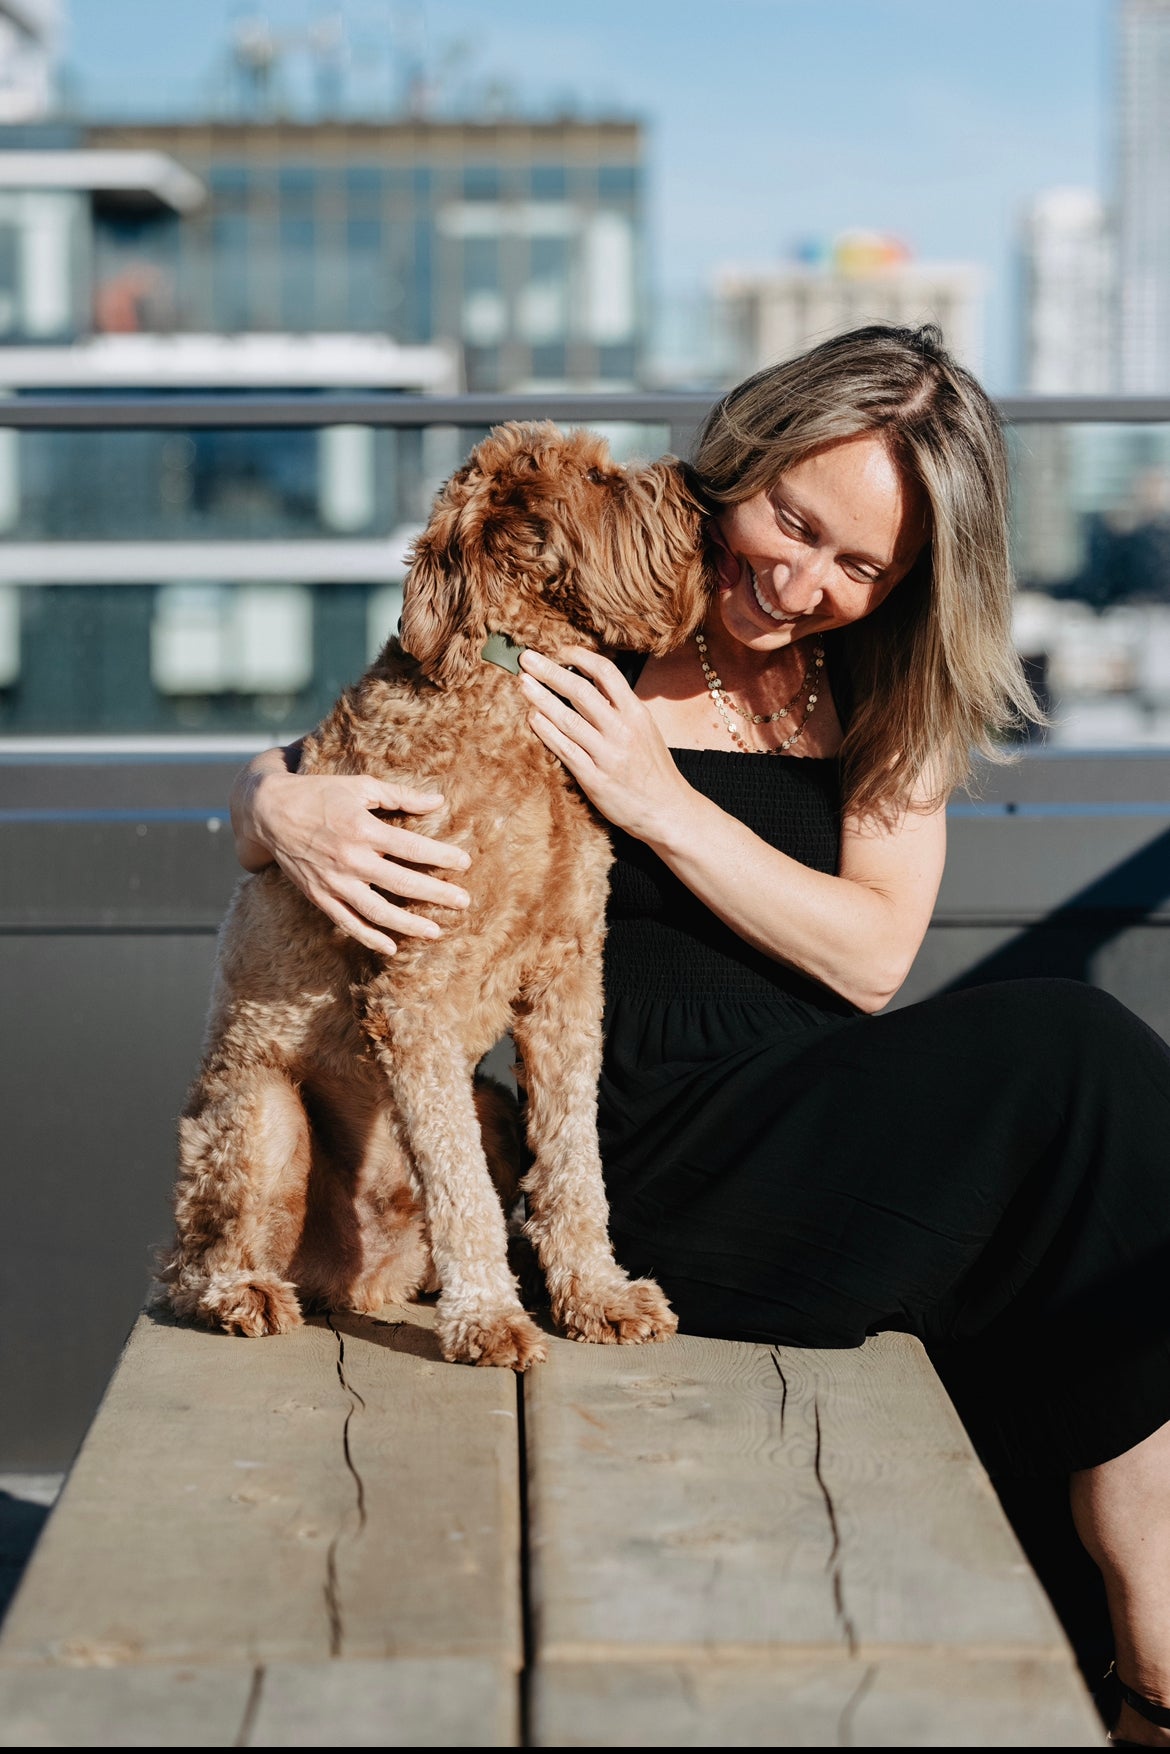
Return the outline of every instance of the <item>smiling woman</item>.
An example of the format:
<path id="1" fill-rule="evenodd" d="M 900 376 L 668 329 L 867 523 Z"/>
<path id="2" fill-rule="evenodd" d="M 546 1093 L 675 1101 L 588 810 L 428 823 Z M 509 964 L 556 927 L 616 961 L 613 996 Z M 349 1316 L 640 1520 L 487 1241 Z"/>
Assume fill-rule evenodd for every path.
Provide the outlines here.
<path id="1" fill-rule="evenodd" d="M 732 390 L 712 413 L 695 459 L 719 564 L 704 628 L 663 655 L 605 654 L 585 646 L 520 658 L 530 726 L 611 825 L 614 848 L 605 960 L 605 1044 L 598 1112 L 612 1231 L 623 1267 L 658 1279 L 686 1330 L 810 1346 L 850 1346 L 883 1329 L 910 1331 L 925 1341 L 992 1471 L 1038 1475 L 1071 1492 L 1079 1531 L 1106 1578 L 1125 1693 L 1121 1734 L 1149 1744 L 1170 1743 L 1170 1335 L 1165 1286 L 1170 1264 L 1170 1052 L 1136 1019 L 1104 994 L 1071 982 L 1024 981 L 960 992 L 876 1017 L 906 978 L 930 918 L 945 859 L 945 798 L 979 748 L 1033 708 L 1011 640 L 1004 452 L 997 418 L 981 388 L 946 352 L 937 331 L 870 328 L 837 338 Z M 252 868 L 272 859 L 371 948 L 390 948 L 385 933 L 433 931 L 406 899 L 464 900 L 433 871 L 457 869 L 457 851 L 391 831 L 371 813 L 377 804 L 407 810 L 354 778 L 297 777 L 276 751 L 256 762 L 233 800 L 241 855 Z"/>

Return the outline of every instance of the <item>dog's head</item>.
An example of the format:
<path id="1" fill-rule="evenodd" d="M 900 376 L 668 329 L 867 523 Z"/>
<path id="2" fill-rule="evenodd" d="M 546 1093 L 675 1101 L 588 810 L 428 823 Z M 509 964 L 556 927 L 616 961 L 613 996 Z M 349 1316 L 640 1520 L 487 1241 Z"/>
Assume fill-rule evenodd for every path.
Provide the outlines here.
<path id="1" fill-rule="evenodd" d="M 401 642 L 431 680 L 447 687 L 469 674 L 489 633 L 498 632 L 553 655 L 568 644 L 604 645 L 660 655 L 684 641 L 702 621 L 714 579 L 704 531 L 705 511 L 682 465 L 670 458 L 638 470 L 616 466 L 603 439 L 583 430 L 567 434 L 547 423 L 512 423 L 493 430 L 439 493 L 429 524 L 415 545 L 405 589 Z"/>

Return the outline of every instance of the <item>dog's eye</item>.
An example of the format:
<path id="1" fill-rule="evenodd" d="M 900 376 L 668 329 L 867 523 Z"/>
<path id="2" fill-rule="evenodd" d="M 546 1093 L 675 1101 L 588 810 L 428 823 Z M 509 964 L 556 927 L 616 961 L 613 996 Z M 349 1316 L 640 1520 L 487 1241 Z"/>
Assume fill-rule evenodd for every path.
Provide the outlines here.
<path id="1" fill-rule="evenodd" d="M 593 484 L 598 485 L 604 485 L 606 478 L 602 471 L 597 468 L 592 468 L 587 471 L 586 479 Z"/>

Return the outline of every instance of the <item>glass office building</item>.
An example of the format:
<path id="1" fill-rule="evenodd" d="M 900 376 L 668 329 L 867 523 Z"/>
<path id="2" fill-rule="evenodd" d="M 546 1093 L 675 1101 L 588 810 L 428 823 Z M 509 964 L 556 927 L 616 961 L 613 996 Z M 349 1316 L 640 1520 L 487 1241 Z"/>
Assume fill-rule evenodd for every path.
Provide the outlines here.
<path id="1" fill-rule="evenodd" d="M 636 386 L 643 339 L 641 133 L 634 122 L 213 123 L 88 127 L 84 133 L 91 148 L 160 151 L 200 178 L 208 195 L 198 210 L 157 219 L 102 212 L 94 236 L 94 310 L 98 329 L 135 328 L 227 333 L 381 332 L 404 344 L 450 340 L 460 348 L 468 390 Z"/>

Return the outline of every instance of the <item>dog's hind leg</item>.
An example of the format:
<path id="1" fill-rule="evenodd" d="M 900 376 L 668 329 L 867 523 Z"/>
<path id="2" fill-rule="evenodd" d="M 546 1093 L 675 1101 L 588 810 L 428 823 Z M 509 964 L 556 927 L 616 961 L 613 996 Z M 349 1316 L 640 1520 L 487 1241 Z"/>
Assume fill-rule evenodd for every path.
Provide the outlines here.
<path id="1" fill-rule="evenodd" d="M 268 1067 L 233 1068 L 230 1078 L 219 1075 L 214 1065 L 206 1068 L 194 1087 L 180 1124 L 180 1167 L 175 1199 L 176 1241 L 159 1274 L 166 1300 L 176 1313 L 237 1334 L 256 1336 L 289 1331 L 302 1321 L 295 1288 L 286 1276 L 303 1228 L 310 1155 L 309 1124 L 297 1090 L 280 1072 Z"/>
<path id="2" fill-rule="evenodd" d="M 601 1060 L 601 935 L 593 946 L 549 945 L 514 1019 L 514 1035 L 524 1058 L 528 1105 L 528 1139 L 536 1160 L 524 1183 L 530 1214 L 526 1229 L 544 1268 L 554 1318 L 572 1338 L 605 1343 L 636 1343 L 663 1338 L 677 1330 L 677 1320 L 657 1283 L 648 1279 L 631 1281 L 615 1261 L 608 1231 L 609 1216 L 596 1125 L 597 1090 Z"/>
<path id="3" fill-rule="evenodd" d="M 441 1289 L 435 1324 L 443 1353 L 449 1360 L 524 1369 L 547 1356 L 542 1334 L 522 1308 L 508 1263 L 505 1217 L 488 1171 L 466 1054 L 454 1034 L 440 1026 L 427 1006 L 381 1005 L 374 999 L 364 1022 L 389 1082 L 424 1191 L 431 1249 Z"/>

